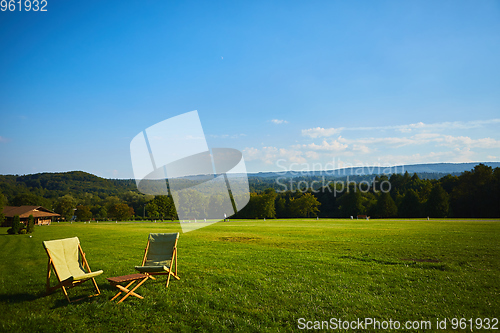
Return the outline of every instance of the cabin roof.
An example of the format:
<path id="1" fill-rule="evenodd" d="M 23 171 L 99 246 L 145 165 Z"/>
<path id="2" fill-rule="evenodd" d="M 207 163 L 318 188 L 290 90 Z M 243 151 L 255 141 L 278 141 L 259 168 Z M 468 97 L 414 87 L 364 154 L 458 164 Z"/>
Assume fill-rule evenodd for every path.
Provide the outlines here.
<path id="1" fill-rule="evenodd" d="M 30 214 L 34 217 L 45 217 L 60 216 L 60 215 L 41 206 L 5 206 L 3 210 L 3 214 L 7 217 L 13 217 L 18 214 L 20 218 L 28 218 Z"/>

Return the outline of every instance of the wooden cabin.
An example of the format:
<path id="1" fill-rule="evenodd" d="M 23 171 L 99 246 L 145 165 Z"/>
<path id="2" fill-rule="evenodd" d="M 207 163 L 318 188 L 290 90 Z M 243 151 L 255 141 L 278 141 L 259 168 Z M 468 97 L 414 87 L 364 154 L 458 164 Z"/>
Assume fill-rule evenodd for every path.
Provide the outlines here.
<path id="1" fill-rule="evenodd" d="M 28 219 L 30 215 L 33 215 L 35 225 L 50 225 L 54 217 L 60 217 L 60 215 L 45 208 L 41 206 L 5 206 L 3 210 L 6 220 L 3 224 L 3 226 L 11 226 L 13 219 L 15 215 L 19 215 L 21 223 L 28 224 Z"/>

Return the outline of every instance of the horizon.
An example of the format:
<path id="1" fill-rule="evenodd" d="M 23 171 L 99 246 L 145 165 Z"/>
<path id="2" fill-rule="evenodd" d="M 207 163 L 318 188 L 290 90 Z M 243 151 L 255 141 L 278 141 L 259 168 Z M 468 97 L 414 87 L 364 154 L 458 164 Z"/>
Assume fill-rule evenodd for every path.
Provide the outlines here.
<path id="1" fill-rule="evenodd" d="M 386 166 L 449 163 L 484 163 L 500 161 L 500 34 L 500 4 L 496 1 L 432 2 L 404 3 L 392 1 L 348 3 L 326 2 L 311 4 L 292 2 L 207 3 L 199 1 L 176 3 L 154 3 L 146 7 L 115 1 L 105 2 L 90 1 L 83 3 L 49 3 L 46 12 L 0 11 L 0 61 L 3 65 L 0 78 L 0 174 L 26 174 L 67 172 L 78 170 L 109 179 L 134 179 L 130 153 L 130 142 L 138 133 L 161 121 L 194 110 L 198 111 L 208 147 L 233 148 L 242 152 L 248 173 L 279 172 L 298 164 L 327 165 L 333 162 L 338 168 L 380 165 Z"/>
<path id="2" fill-rule="evenodd" d="M 383 166 L 371 165 L 373 166 L 352 166 L 334 169 L 314 170 L 293 170 L 293 169 L 285 171 L 270 171 L 248 172 L 248 176 L 260 174 L 273 173 L 277 174 L 284 173 L 316 173 L 314 172 L 325 173 L 333 171 L 338 171 L 350 169 L 366 168 L 367 170 L 378 168 L 393 169 L 397 170 L 401 167 L 401 172 L 392 172 L 393 173 L 402 174 L 409 171 L 404 169 L 406 167 L 410 167 L 430 165 L 430 166 L 439 164 L 452 165 L 470 164 L 477 165 L 482 164 L 486 165 L 495 164 L 500 164 L 500 162 L 488 161 L 478 161 L 474 162 L 463 162 L 449 163 L 445 162 L 412 164 L 405 165 Z M 110 178 L 104 177 L 81 170 L 70 170 L 72 171 L 54 172 L 40 172 L 28 174 L 0 174 L 0 176 L 12 176 L 21 177 L 42 174 L 60 174 L 76 172 L 83 172 L 103 179 L 114 180 L 138 180 L 134 178 Z M 451 174 L 456 172 L 425 171 L 425 173 Z M 362 175 L 389 174 L 384 172 L 383 172 L 381 173 L 368 173 Z M 198 175 L 191 175 L 187 178 L 194 176 L 195 177 Z M 409 173 L 419 173 L 413 171 Z"/>

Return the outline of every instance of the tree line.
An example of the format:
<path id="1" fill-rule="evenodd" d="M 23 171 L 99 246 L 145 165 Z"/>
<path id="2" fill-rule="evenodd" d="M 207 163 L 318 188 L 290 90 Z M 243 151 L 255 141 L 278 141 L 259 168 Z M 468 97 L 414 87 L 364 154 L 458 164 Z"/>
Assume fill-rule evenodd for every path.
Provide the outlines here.
<path id="1" fill-rule="evenodd" d="M 365 175 L 355 181 L 334 182 L 322 187 L 311 186 L 311 179 L 295 182 L 298 188 L 286 191 L 277 191 L 273 188 L 269 188 L 258 194 L 252 192 L 249 204 L 234 216 L 238 218 L 274 218 L 317 217 L 346 218 L 365 215 L 375 218 L 387 218 L 398 217 L 402 218 L 451 217 L 471 218 L 500 217 L 500 168 L 492 168 L 483 164 L 477 164 L 473 170 L 464 172 L 459 175 L 447 175 L 438 179 L 421 179 L 416 173 L 412 175 L 408 173 L 376 176 L 369 183 Z"/>
<path id="2" fill-rule="evenodd" d="M 431 217 L 500 217 L 500 169 L 479 164 L 472 170 L 458 175 L 447 175 L 438 179 L 422 179 L 416 174 L 399 174 L 372 176 L 371 181 L 365 175 L 362 182 L 329 182 L 326 186 L 318 187 L 308 186 L 306 180 L 294 190 L 282 191 L 270 188 L 252 191 L 248 205 L 235 214 L 233 218 L 347 217 L 361 215 L 368 215 L 375 218 L 400 217 L 404 218 Z M 109 180 L 81 172 L 72 172 L 61 174 L 42 174 L 23 176 L 0 176 L 0 208 L 4 206 L 41 205 L 58 213 L 66 220 L 108 220 L 177 219 L 177 213 L 171 196 L 159 196 L 145 195 L 138 192 L 133 180 Z M 4 219 L 0 209 L 0 222 Z M 252 178 L 249 184 L 252 190 Z"/>

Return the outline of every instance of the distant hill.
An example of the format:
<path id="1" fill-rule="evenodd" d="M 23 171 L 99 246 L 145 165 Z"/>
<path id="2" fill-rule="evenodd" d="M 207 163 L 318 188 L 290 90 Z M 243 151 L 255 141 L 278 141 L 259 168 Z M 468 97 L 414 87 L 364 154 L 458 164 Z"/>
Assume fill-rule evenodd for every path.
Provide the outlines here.
<path id="1" fill-rule="evenodd" d="M 473 162 L 471 163 L 446 163 L 424 164 L 404 165 L 389 167 L 381 167 L 377 166 L 367 167 L 359 167 L 345 168 L 333 170 L 315 171 L 297 171 L 275 172 L 268 172 L 252 173 L 248 174 L 249 177 L 264 178 L 289 177 L 321 176 L 340 177 L 355 175 L 359 176 L 364 175 L 390 174 L 397 173 L 399 174 L 407 172 L 411 174 L 416 173 L 433 173 L 445 175 L 448 174 L 456 174 L 471 170 L 480 163 L 489 166 L 493 168 L 500 167 L 500 162 Z"/>
<path id="2" fill-rule="evenodd" d="M 120 179 L 106 179 L 81 171 L 73 171 L 61 173 L 43 173 L 24 175 L 0 175 L 0 192 L 11 198 L 20 193 L 28 192 L 48 198 L 56 198 L 65 194 L 74 193 L 95 193 L 101 196 L 119 195 L 127 191 L 136 190 L 136 184 L 134 180 Z"/>

